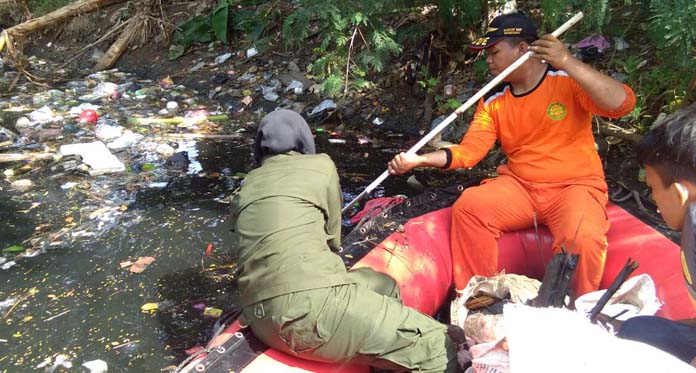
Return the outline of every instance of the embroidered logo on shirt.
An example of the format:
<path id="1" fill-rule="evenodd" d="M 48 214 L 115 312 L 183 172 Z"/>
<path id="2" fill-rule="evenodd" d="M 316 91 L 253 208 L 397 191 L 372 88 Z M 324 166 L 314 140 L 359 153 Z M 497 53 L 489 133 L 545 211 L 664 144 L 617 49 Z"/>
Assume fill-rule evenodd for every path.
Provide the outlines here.
<path id="1" fill-rule="evenodd" d="M 564 105 L 558 102 L 553 102 L 548 106 L 547 110 L 547 114 L 552 120 L 557 121 L 561 120 L 565 118 L 567 113 L 566 109 Z"/>

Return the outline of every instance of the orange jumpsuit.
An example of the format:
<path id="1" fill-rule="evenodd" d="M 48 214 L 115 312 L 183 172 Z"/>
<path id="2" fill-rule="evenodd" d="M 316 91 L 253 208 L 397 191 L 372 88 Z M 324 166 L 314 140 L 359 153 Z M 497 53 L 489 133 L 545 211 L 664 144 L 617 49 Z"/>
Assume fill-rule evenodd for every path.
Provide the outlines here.
<path id="1" fill-rule="evenodd" d="M 635 95 L 629 87 L 624 85 L 626 99 L 619 108 L 610 112 L 597 107 L 579 85 L 566 72 L 549 67 L 545 76 L 536 88 L 523 95 L 514 96 L 508 83 L 504 83 L 495 88 L 480 101 L 469 129 L 459 145 L 447 149 L 447 169 L 470 168 L 479 162 L 498 139 L 509 160 L 498 168 L 498 177 L 486 180 L 479 186 L 466 189 L 453 206 L 451 242 L 454 268 L 454 281 L 457 289 L 464 289 L 472 275 L 492 276 L 498 271 L 498 251 L 497 240 L 503 232 L 527 228 L 537 222 L 548 226 L 554 237 L 554 251 L 558 252 L 562 246 L 580 255 L 573 286 L 577 296 L 597 289 L 603 272 L 607 244 L 606 235 L 609 225 L 606 214 L 607 190 L 601 161 L 595 147 L 591 124 L 592 114 L 610 117 L 618 117 L 628 114 L 635 106 Z"/>

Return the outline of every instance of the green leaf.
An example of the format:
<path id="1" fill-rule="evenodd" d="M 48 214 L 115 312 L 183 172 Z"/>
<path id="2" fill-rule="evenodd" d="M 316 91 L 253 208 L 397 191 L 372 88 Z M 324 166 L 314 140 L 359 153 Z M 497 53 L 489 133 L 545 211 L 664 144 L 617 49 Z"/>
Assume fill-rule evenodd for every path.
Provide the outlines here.
<path id="1" fill-rule="evenodd" d="M 226 0 L 222 0 L 214 11 L 211 20 L 212 24 L 212 28 L 217 39 L 218 40 L 227 43 L 228 18 L 229 12 L 229 4 Z"/>
<path id="2" fill-rule="evenodd" d="M 22 246 L 18 245 L 14 245 L 3 249 L 3 253 L 16 253 L 24 251 L 26 249 Z"/>
<path id="3" fill-rule="evenodd" d="M 211 19 L 209 16 L 196 16 L 179 25 L 173 36 L 173 44 L 180 44 L 187 48 L 197 42 L 202 43 L 206 43 L 213 40 L 213 33 Z"/>
<path id="4" fill-rule="evenodd" d="M 352 83 L 355 88 L 360 90 L 361 89 L 370 89 L 374 88 L 375 84 L 371 82 L 362 78 L 357 78 Z"/>
<path id="5" fill-rule="evenodd" d="M 450 98 L 446 101 L 446 105 L 447 109 L 454 110 L 458 109 L 461 105 L 462 107 L 462 103 L 458 100 L 454 98 Z"/>
<path id="6" fill-rule="evenodd" d="M 328 96 L 335 96 L 340 94 L 342 87 L 343 83 L 341 77 L 332 73 L 323 83 L 322 86 L 322 92 Z"/>
<path id="7" fill-rule="evenodd" d="M 182 56 L 185 53 L 186 49 L 183 45 L 177 44 L 172 44 L 169 49 L 168 52 L 168 59 L 171 61 L 175 60 Z"/>

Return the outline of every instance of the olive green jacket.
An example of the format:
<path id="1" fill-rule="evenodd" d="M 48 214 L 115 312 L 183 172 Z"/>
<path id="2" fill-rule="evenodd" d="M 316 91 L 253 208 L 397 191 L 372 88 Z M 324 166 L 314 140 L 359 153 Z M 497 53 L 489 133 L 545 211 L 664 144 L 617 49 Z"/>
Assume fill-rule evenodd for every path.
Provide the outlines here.
<path id="1" fill-rule="evenodd" d="M 248 174 L 240 191 L 232 200 L 232 221 L 238 253 L 237 263 L 239 267 L 238 287 L 241 292 L 240 302 L 243 307 L 282 294 L 350 283 L 343 261 L 335 252 L 339 251 L 341 234 L 341 209 L 342 199 L 337 171 L 331 159 L 326 154 L 306 155 L 294 152 L 266 157 L 261 166 Z"/>

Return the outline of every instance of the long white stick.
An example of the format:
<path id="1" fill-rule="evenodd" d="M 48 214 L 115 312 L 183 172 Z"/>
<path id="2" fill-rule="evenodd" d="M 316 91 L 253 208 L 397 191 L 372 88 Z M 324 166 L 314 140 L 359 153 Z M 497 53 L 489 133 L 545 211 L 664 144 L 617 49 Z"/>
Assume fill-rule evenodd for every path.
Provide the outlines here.
<path id="1" fill-rule="evenodd" d="M 508 67 L 499 74 L 479 91 L 458 108 L 443 121 L 426 135 L 417 143 L 406 152 L 410 155 L 414 154 L 443 130 L 462 113 L 466 111 L 487 93 L 505 79 L 511 73 L 529 59 L 533 52 L 528 51 Z M 388 169 L 382 173 L 377 179 L 370 184 L 354 199 L 341 210 L 343 214 L 355 203 L 382 183 L 389 175 Z M 583 13 L 579 12 L 558 28 L 552 32 L 553 36 L 558 37 L 584 17 Z"/>

